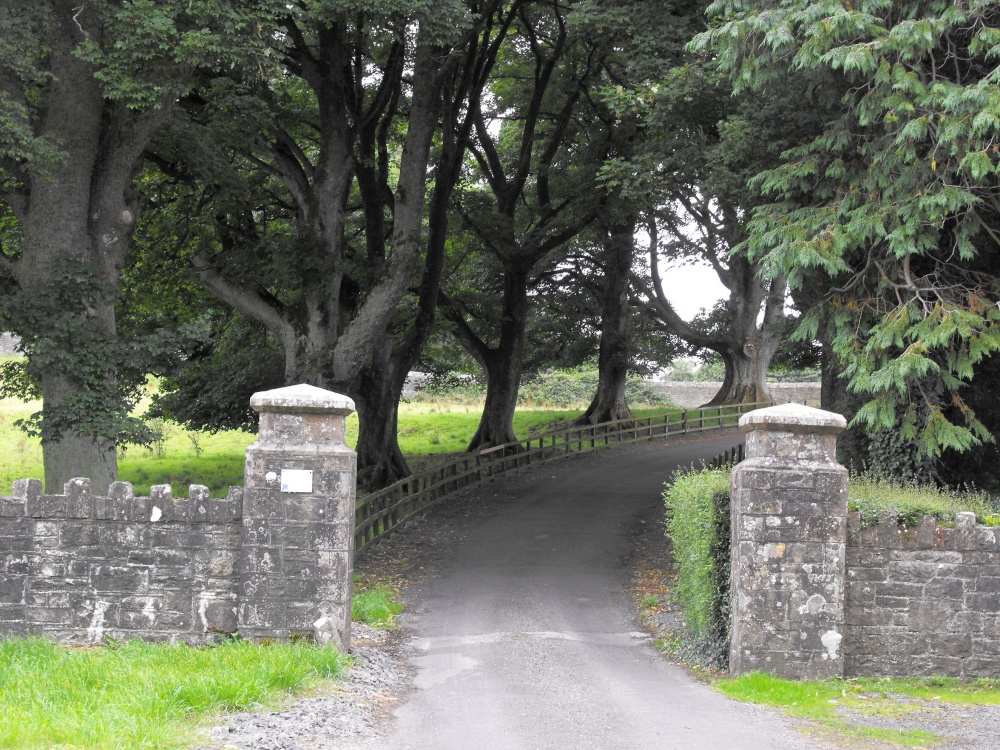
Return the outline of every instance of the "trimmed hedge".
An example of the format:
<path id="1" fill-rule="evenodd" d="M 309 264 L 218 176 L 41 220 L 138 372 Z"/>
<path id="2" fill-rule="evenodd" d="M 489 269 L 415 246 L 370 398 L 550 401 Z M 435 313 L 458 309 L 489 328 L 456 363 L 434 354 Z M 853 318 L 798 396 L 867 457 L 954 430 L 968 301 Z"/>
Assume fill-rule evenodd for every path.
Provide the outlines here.
<path id="1" fill-rule="evenodd" d="M 730 635 L 730 544 L 731 534 L 730 511 L 730 469 L 693 470 L 678 472 L 664 494 L 667 516 L 667 534 L 672 544 L 676 568 L 676 594 L 688 624 L 680 644 L 685 656 L 693 660 L 721 667 L 727 664 Z"/>
<path id="2" fill-rule="evenodd" d="M 518 402 L 521 406 L 530 404 L 561 408 L 588 405 L 596 392 L 600 374 L 595 367 L 583 366 L 569 369 L 544 371 L 523 380 L 518 393 Z M 417 400 L 441 398 L 476 402 L 485 398 L 486 385 L 471 377 L 445 373 L 433 375 L 417 388 Z M 668 397 L 659 391 L 649 382 L 637 375 L 631 375 L 627 378 L 625 395 L 629 404 L 649 406 L 669 406 L 671 402 Z"/>

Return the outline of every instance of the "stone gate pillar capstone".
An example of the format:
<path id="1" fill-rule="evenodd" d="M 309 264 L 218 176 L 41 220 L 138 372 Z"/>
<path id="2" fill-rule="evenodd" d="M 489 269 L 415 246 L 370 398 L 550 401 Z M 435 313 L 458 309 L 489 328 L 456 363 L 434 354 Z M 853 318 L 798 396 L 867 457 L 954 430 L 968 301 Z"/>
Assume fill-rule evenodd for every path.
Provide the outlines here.
<path id="1" fill-rule="evenodd" d="M 746 435 L 746 459 L 733 470 L 731 482 L 732 520 L 732 625 L 729 671 L 735 675 L 758 669 L 784 678 L 821 679 L 843 675 L 845 563 L 847 532 L 847 470 L 836 462 L 836 435 L 846 428 L 846 420 L 841 415 L 793 403 L 753 411 L 740 418 L 740 428 Z"/>
<path id="2" fill-rule="evenodd" d="M 244 637 L 282 639 L 311 636 L 321 643 L 333 642 L 346 650 L 350 644 L 350 620 L 356 478 L 356 454 L 345 443 L 345 420 L 355 410 L 351 398 L 308 385 L 298 385 L 254 394 L 250 404 L 260 415 L 259 439 L 246 449 L 239 608 L 239 631 Z"/>

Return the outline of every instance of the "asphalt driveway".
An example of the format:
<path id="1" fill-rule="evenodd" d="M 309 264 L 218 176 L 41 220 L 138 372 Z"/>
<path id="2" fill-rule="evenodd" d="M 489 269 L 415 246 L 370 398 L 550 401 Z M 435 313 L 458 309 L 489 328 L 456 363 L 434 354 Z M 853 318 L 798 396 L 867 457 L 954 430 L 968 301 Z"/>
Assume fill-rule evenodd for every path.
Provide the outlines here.
<path id="1" fill-rule="evenodd" d="M 710 748 L 770 749 L 826 747 L 796 732 L 784 717 L 774 711 L 729 701 L 663 658 L 638 629 L 628 591 L 629 530 L 641 520 L 654 521 L 662 516 L 661 485 L 676 467 L 715 455 L 739 440 L 731 434 L 715 439 L 611 451 L 531 470 L 496 512 L 465 529 L 429 572 L 408 614 L 416 688 L 394 712 L 387 734 L 371 747 L 422 750 L 540 750 L 576 748 L 651 750 Z M 474 492 L 490 492 L 490 484 Z"/>

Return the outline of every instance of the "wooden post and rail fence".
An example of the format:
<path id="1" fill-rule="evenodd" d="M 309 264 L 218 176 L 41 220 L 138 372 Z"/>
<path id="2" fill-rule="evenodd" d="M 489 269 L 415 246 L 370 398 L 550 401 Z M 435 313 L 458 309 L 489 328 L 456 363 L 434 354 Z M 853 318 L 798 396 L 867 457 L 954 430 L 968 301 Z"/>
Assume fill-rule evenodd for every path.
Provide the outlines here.
<path id="1" fill-rule="evenodd" d="M 607 447 L 737 426 L 740 415 L 771 404 L 755 402 L 689 410 L 679 410 L 652 417 L 626 419 L 584 426 L 572 426 L 461 456 L 454 460 L 414 474 L 378 491 L 359 498 L 356 506 L 354 552 L 355 559 L 410 520 L 452 493 L 490 479 L 534 465 Z"/>

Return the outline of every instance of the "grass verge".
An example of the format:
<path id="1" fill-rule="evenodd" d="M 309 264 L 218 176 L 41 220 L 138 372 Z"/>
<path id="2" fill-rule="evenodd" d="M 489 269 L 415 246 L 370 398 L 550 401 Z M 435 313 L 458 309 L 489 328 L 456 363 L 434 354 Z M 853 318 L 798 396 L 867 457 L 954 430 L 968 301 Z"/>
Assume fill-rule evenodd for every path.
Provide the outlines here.
<path id="1" fill-rule="evenodd" d="M 352 595 L 352 619 L 356 622 L 362 622 L 376 629 L 392 629 L 396 628 L 395 619 L 404 609 L 403 605 L 397 601 L 399 591 L 387 581 L 368 581 L 356 576 L 354 591 Z"/>
<path id="2" fill-rule="evenodd" d="M 196 740 L 196 731 L 218 713 L 278 704 L 282 698 L 340 674 L 349 659 L 332 648 L 301 644 L 256 645 L 238 640 L 204 648 L 134 642 L 89 649 L 59 647 L 43 639 L 11 639 L 0 642 L 0 747 L 30 750 L 45 748 L 87 748 L 91 750 L 165 750 L 188 747 Z"/>
<path id="3" fill-rule="evenodd" d="M 1000 509 L 996 500 L 981 492 L 953 492 L 931 486 L 911 484 L 902 484 L 879 477 L 859 473 L 850 477 L 849 490 L 849 508 L 860 512 L 862 526 L 876 525 L 881 517 L 888 515 L 894 516 L 898 522 L 908 526 L 914 526 L 922 516 L 932 516 L 944 522 L 952 522 L 958 512 L 967 511 L 976 513 L 978 522 L 993 526 L 1000 526 Z"/>
<path id="4" fill-rule="evenodd" d="M 1000 705 L 1000 680 L 981 679 L 969 682 L 951 678 L 934 677 L 922 678 L 868 678 L 836 679 L 819 682 L 786 680 L 760 673 L 750 673 L 736 678 L 723 678 L 714 683 L 719 690 L 732 699 L 781 708 L 787 715 L 809 720 L 820 732 L 858 740 L 883 742 L 901 747 L 930 747 L 946 742 L 947 738 L 932 732 L 906 727 L 907 718 L 921 712 L 921 701 L 981 705 Z M 868 717 L 874 716 L 894 719 L 898 726 L 890 728 L 864 726 L 851 720 L 852 714 Z M 902 700 L 915 699 L 916 703 Z"/>

